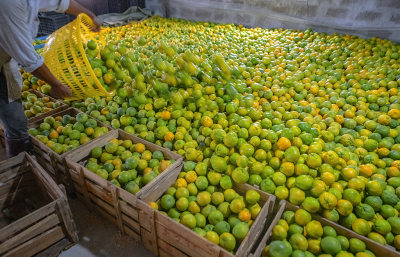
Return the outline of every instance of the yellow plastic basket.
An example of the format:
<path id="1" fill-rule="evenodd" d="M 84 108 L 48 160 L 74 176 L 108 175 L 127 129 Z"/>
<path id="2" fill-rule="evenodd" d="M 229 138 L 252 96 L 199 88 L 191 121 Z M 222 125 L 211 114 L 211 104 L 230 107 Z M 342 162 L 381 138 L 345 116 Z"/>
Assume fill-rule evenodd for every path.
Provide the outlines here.
<path id="1" fill-rule="evenodd" d="M 83 99 L 88 97 L 103 96 L 109 96 L 113 94 L 105 89 L 97 78 L 86 56 L 83 46 L 89 39 L 94 39 L 97 34 L 101 42 L 103 40 L 100 34 L 91 32 L 94 24 L 90 17 L 83 13 L 78 15 L 75 20 L 56 31 L 48 37 L 46 44 L 44 48 L 43 56 L 46 64 L 55 77 L 70 88 L 73 96 L 67 99 L 72 100 Z"/>

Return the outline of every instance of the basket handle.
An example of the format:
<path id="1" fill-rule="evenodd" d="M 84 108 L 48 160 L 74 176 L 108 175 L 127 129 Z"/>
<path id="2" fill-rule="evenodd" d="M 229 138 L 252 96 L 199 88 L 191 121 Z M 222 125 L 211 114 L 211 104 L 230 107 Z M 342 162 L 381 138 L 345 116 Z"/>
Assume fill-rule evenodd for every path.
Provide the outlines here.
<path id="1" fill-rule="evenodd" d="M 97 33 L 99 38 L 99 40 L 104 46 L 105 42 L 105 41 L 101 32 L 95 32 L 92 30 L 94 27 L 94 23 L 92 19 L 86 14 L 84 13 L 80 13 L 77 17 L 79 23 L 82 23 L 86 25 L 86 27 L 90 28 L 90 29 L 92 33 Z"/>

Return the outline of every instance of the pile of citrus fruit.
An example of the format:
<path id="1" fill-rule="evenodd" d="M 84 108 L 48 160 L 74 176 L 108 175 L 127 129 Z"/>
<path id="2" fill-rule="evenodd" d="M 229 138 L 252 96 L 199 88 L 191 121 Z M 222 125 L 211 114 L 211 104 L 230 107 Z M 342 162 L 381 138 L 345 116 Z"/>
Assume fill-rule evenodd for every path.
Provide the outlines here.
<path id="1" fill-rule="evenodd" d="M 158 210 L 184 225 L 205 238 L 229 251 L 235 251 L 246 236 L 252 224 L 261 210 L 260 195 L 256 190 L 249 190 L 244 194 L 240 194 L 232 186 L 232 181 L 229 176 L 224 176 L 220 173 L 215 172 L 210 169 L 207 162 L 201 162 L 195 163 L 191 161 L 184 162 L 184 169 L 179 175 L 176 181 L 157 202 L 151 202 L 149 205 Z"/>
<path id="2" fill-rule="evenodd" d="M 147 150 L 145 145 L 141 143 L 134 144 L 131 140 L 120 140 L 116 138 L 112 138 L 104 147 L 96 147 L 92 149 L 90 158 L 85 166 L 87 168 L 101 177 L 112 182 L 119 187 L 122 187 L 130 193 L 135 194 L 139 191 L 139 189 L 151 182 L 156 176 L 168 168 L 175 160 L 165 160 L 163 153 L 159 150 L 152 152 Z"/>
<path id="3" fill-rule="evenodd" d="M 29 73 L 25 72 L 21 69 L 21 72 L 23 80 L 22 90 L 25 91 L 29 89 L 31 89 L 39 91 L 42 93 L 49 95 L 50 94 L 51 86 L 47 84 L 43 81 L 39 79 L 33 75 Z"/>
<path id="4" fill-rule="evenodd" d="M 313 220 L 310 213 L 303 209 L 299 209 L 295 212 L 291 211 L 285 211 L 277 224 L 273 227 L 270 241 L 263 251 L 262 256 L 269 257 L 287 257 L 291 256 L 295 257 L 300 256 L 308 257 L 319 256 L 328 256 L 347 257 L 351 256 L 362 257 L 375 257 L 374 253 L 367 249 L 364 242 L 356 238 L 348 238 L 342 235 L 338 235 L 336 230 L 330 226 L 322 226 L 319 221 Z"/>
<path id="5" fill-rule="evenodd" d="M 62 105 L 61 101 L 52 101 L 48 96 L 40 97 L 39 97 L 35 94 L 28 91 L 23 91 L 22 94 L 22 103 L 25 111 L 25 115 L 29 118 L 37 116 L 43 114 L 59 107 Z"/>
<path id="6" fill-rule="evenodd" d="M 50 117 L 45 118 L 38 128 L 33 128 L 29 129 L 29 133 L 58 154 L 62 154 L 74 149 L 90 141 L 91 139 L 99 137 L 108 132 L 108 127 L 99 127 L 97 121 L 84 113 L 78 113 L 75 118 L 67 114 L 62 116 Z"/>
<path id="7" fill-rule="evenodd" d="M 82 110 L 88 115 L 181 154 L 189 161 L 209 164 L 210 174 L 221 174 L 237 183 L 247 183 L 258 186 L 263 190 L 340 224 L 380 243 L 394 245 L 396 236 L 400 234 L 399 200 L 400 191 L 400 94 L 398 89 L 400 82 L 399 45 L 379 38 L 363 39 L 356 36 L 318 33 L 311 30 L 295 30 L 248 28 L 231 24 L 220 24 L 154 17 L 144 21 L 102 30 L 106 44 L 90 40 L 85 46 L 87 56 L 98 79 L 109 90 L 115 90 L 115 97 L 91 98 L 70 104 Z M 39 88 L 41 83 L 26 75 L 25 81 Z"/>

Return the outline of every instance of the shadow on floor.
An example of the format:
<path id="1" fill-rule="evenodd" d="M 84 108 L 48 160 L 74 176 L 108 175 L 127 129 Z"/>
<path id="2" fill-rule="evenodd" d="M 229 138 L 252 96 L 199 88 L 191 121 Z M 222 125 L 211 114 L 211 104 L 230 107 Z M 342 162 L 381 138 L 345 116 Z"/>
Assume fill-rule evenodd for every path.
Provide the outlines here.
<path id="1" fill-rule="evenodd" d="M 105 219 L 100 215 L 88 210 L 84 204 L 78 200 L 69 198 L 69 202 L 77 228 L 80 242 L 76 245 L 61 253 L 60 257 L 101 257 L 105 256 L 122 257 L 153 257 L 154 255 L 141 244 L 135 241 L 127 235 L 123 235 L 111 222 Z"/>

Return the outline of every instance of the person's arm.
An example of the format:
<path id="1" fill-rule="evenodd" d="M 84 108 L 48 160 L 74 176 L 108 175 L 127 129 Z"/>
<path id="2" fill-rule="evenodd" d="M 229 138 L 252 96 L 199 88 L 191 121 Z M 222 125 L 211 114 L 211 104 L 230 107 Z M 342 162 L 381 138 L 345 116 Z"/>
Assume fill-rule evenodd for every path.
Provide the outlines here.
<path id="1" fill-rule="evenodd" d="M 71 96 L 69 88 L 64 85 L 51 74 L 44 62 L 43 57 L 42 57 L 36 53 L 32 43 L 30 24 L 29 25 L 26 19 L 26 8 L 23 6 L 19 6 L 20 2 L 16 2 L 11 4 L 0 3 L 0 21 L 1 25 L 0 30 L 0 45 L 3 50 L 20 64 L 25 71 L 30 72 L 39 78 L 43 80 L 52 86 L 52 96 L 60 98 Z"/>
<path id="2" fill-rule="evenodd" d="M 99 20 L 96 15 L 92 13 L 92 12 L 81 5 L 74 0 L 70 0 L 70 3 L 68 8 L 66 11 L 66 13 L 74 15 L 79 15 L 80 13 L 84 13 L 88 15 L 93 21 L 95 25 L 94 31 L 99 32 L 101 29 L 101 24 Z"/>
<path id="3" fill-rule="evenodd" d="M 63 84 L 51 73 L 46 64 L 42 63 L 44 64 L 32 72 L 31 73 L 38 78 L 48 83 L 51 87 L 50 95 L 54 97 L 55 98 L 63 98 L 71 96 L 71 91 L 68 87 Z"/>

